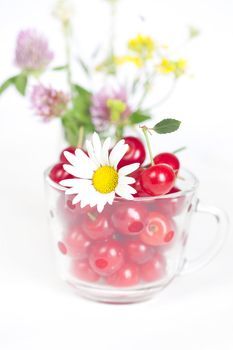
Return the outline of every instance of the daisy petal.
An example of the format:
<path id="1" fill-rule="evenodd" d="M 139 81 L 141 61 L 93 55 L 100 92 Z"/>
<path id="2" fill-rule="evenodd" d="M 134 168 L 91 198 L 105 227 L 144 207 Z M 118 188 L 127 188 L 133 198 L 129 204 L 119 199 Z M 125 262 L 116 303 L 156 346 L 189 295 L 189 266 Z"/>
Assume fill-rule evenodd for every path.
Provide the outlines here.
<path id="1" fill-rule="evenodd" d="M 120 196 L 122 198 L 130 200 L 134 199 L 134 198 L 131 194 L 127 192 L 127 194 L 120 186 L 119 188 L 115 188 L 117 189 L 115 190 L 119 197 Z"/>
<path id="2" fill-rule="evenodd" d="M 65 194 L 68 195 L 78 194 L 80 192 L 76 189 L 78 188 L 72 187 L 70 188 L 67 190 L 66 190 Z"/>
<path id="3" fill-rule="evenodd" d="M 139 168 L 140 164 L 141 163 L 134 163 L 123 167 L 119 169 L 118 174 L 119 172 L 119 176 L 126 175 L 127 175 L 133 172 Z"/>
<path id="4" fill-rule="evenodd" d="M 120 191 L 124 191 L 125 193 L 134 194 L 138 192 L 132 187 L 128 185 L 122 184 L 123 185 L 118 185 L 116 189 L 116 192 L 120 187 Z"/>
<path id="5" fill-rule="evenodd" d="M 125 145 L 125 141 L 124 140 L 120 140 L 113 148 L 110 154 L 109 159 L 109 164 L 115 167 L 116 168 L 119 162 L 120 161 L 127 151 L 129 146 L 127 145 Z"/>
<path id="6" fill-rule="evenodd" d="M 113 165 L 116 170 L 117 168 L 117 167 L 120 161 L 124 156 L 127 152 L 129 147 L 126 143 L 124 146 L 123 145 L 120 153 L 119 151 L 118 155 L 117 153 L 114 160 L 114 164 Z"/>
<path id="7" fill-rule="evenodd" d="M 87 184 L 91 183 L 91 180 L 83 179 L 68 179 L 60 181 L 60 185 L 64 186 L 65 187 L 76 187 L 76 188 L 81 186 L 81 189 L 87 182 Z"/>
<path id="8" fill-rule="evenodd" d="M 92 143 L 94 151 L 95 157 L 100 164 L 101 161 L 101 155 L 102 147 L 100 139 L 98 134 L 95 132 L 93 135 L 92 139 Z"/>
<path id="9" fill-rule="evenodd" d="M 80 167 L 75 167 L 71 165 L 65 163 L 63 167 L 65 171 L 66 171 L 70 174 L 78 178 L 89 179 L 91 179 L 93 174 L 93 170 L 87 166 L 83 163 L 82 162 Z"/>
<path id="10" fill-rule="evenodd" d="M 109 152 L 111 141 L 110 137 L 109 139 L 108 137 L 104 142 L 102 148 L 101 164 L 104 165 L 109 165 Z"/>
<path id="11" fill-rule="evenodd" d="M 129 185 L 123 185 L 126 186 L 127 190 L 130 194 L 136 194 L 137 192 L 137 190 L 131 186 Z"/>
<path id="12" fill-rule="evenodd" d="M 82 152 L 84 151 L 80 149 L 76 149 L 75 153 L 77 158 L 78 158 L 79 162 L 79 164 L 76 165 L 80 167 L 80 162 L 81 163 L 81 167 L 83 166 L 83 162 L 85 166 L 88 167 L 94 171 L 95 169 L 96 171 L 97 166 L 90 157 L 87 156 L 85 152 Z"/>
<path id="13" fill-rule="evenodd" d="M 88 154 L 90 158 L 95 164 L 98 168 L 100 166 L 100 162 L 96 159 L 95 154 L 92 143 L 90 142 L 92 141 L 87 140 L 86 143 L 86 147 Z"/>
<path id="14" fill-rule="evenodd" d="M 80 196 L 78 195 L 76 196 L 75 196 L 72 202 L 73 206 L 74 205 L 80 202 L 81 200 Z"/>
<path id="15" fill-rule="evenodd" d="M 131 186 L 132 190 L 128 187 L 131 187 L 127 185 L 118 185 L 116 189 L 115 188 L 115 192 L 121 197 L 129 200 L 135 199 L 134 198 L 131 193 L 133 189 L 135 192 L 133 193 L 137 193 L 136 192 Z"/>
<path id="16" fill-rule="evenodd" d="M 98 200 L 98 198 L 97 193 L 98 193 L 95 189 L 93 185 L 91 185 L 88 189 L 88 199 L 89 197 L 90 206 L 93 207 L 97 204 Z"/>
<path id="17" fill-rule="evenodd" d="M 115 191 L 114 191 L 108 194 L 108 200 L 107 200 L 110 205 L 112 205 L 115 198 Z"/>
<path id="18" fill-rule="evenodd" d="M 125 184 L 129 185 L 130 184 L 134 184 L 136 181 L 136 179 L 132 177 L 122 176 L 121 176 L 118 181 L 119 184 Z"/>
<path id="19" fill-rule="evenodd" d="M 78 158 L 73 154 L 67 151 L 65 151 L 64 154 L 65 158 L 69 161 L 68 162 L 74 166 L 79 166 L 80 162 Z"/>
<path id="20" fill-rule="evenodd" d="M 94 188 L 95 192 L 95 195 L 97 207 L 97 209 L 100 213 L 102 211 L 104 207 L 107 203 L 109 198 L 110 198 L 109 194 L 103 194 L 99 192 L 97 192 Z"/>
<path id="21" fill-rule="evenodd" d="M 89 205 L 89 201 L 86 197 L 85 200 L 83 197 L 80 203 L 80 207 L 83 208 Z"/>
<path id="22" fill-rule="evenodd" d="M 97 204 L 97 210 L 100 214 L 102 212 L 105 206 L 106 202 L 104 201 L 99 201 Z"/>

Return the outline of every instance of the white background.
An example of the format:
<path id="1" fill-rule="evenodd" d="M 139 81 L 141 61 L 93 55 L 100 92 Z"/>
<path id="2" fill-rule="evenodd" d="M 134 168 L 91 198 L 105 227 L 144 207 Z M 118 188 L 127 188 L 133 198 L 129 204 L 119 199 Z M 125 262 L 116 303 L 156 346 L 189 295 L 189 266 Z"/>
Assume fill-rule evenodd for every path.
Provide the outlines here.
<path id="1" fill-rule="evenodd" d="M 27 101 L 18 96 L 14 90 L 10 90 L 0 98 L 0 153 L 1 157 L 0 200 L 0 350 L 98 349 L 111 350 L 122 349 L 133 350 L 137 349 L 222 350 L 233 350 L 232 324 L 233 320 L 233 240 L 231 235 L 219 256 L 204 271 L 178 279 L 158 297 L 147 303 L 125 306 L 113 306 L 93 303 L 80 299 L 67 287 L 63 285 L 56 274 L 51 245 L 45 217 L 42 173 L 46 166 L 55 161 L 59 150 L 60 133 L 58 123 L 45 125 L 34 117 Z M 232 217 L 233 175 L 232 142 L 233 116 L 232 98 L 233 58 L 232 40 L 233 30 L 233 2 L 229 0 L 121 0 L 119 33 L 127 39 L 139 30 L 150 33 L 163 42 L 176 46 L 185 39 L 186 26 L 192 24 L 201 29 L 201 35 L 183 51 L 189 59 L 194 79 L 182 79 L 172 98 L 156 112 L 157 116 L 174 116 L 184 122 L 180 132 L 168 137 L 159 137 L 153 145 L 159 149 L 171 150 L 184 145 L 189 149 L 180 156 L 183 165 L 191 169 L 200 179 L 199 197 L 204 201 L 222 207 Z M 0 77 L 1 81 L 17 72 L 13 64 L 13 53 L 16 34 L 21 28 L 36 27 L 47 35 L 53 48 L 57 52 L 56 63 L 62 65 L 62 43 L 58 25 L 49 15 L 53 2 L 49 0 L 0 0 Z M 86 54 L 106 31 L 107 7 L 101 0 L 76 1 L 77 44 Z M 202 237 L 212 233 L 207 223 L 200 222 L 196 233 L 199 239 L 195 249 L 202 248 Z M 144 15 L 149 21 L 142 27 L 137 18 L 138 14 Z"/>

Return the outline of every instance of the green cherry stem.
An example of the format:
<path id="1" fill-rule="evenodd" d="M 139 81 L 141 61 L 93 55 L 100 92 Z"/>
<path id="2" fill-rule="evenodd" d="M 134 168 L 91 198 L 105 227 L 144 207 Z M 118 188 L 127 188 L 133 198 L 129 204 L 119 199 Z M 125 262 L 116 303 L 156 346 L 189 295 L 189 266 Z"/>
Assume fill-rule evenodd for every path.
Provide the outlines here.
<path id="1" fill-rule="evenodd" d="M 89 212 L 88 211 L 87 215 L 90 219 L 90 220 L 94 222 L 96 219 L 96 217 L 93 213 Z"/>
<path id="2" fill-rule="evenodd" d="M 144 126 L 142 127 L 141 127 L 144 134 L 147 146 L 149 153 L 151 163 L 152 167 L 154 165 L 154 161 L 153 157 L 150 143 L 148 135 L 148 128 Z"/>

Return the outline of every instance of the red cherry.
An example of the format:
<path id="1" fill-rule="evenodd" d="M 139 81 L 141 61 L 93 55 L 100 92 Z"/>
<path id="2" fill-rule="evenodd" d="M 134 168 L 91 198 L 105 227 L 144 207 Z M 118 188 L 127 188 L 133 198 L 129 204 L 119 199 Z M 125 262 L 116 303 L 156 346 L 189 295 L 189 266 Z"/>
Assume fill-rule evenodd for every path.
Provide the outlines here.
<path id="1" fill-rule="evenodd" d="M 100 276 L 92 270 L 87 260 L 73 260 L 71 264 L 71 272 L 73 276 L 82 280 L 89 282 L 97 282 L 100 278 Z"/>
<path id="2" fill-rule="evenodd" d="M 58 163 L 52 168 L 49 175 L 52 180 L 57 183 L 58 183 L 63 180 L 74 178 L 73 176 L 66 172 L 63 168 L 64 163 Z"/>
<path id="3" fill-rule="evenodd" d="M 148 168 L 143 171 L 140 176 L 140 183 L 143 190 L 147 193 L 152 196 L 156 196 L 163 195 L 169 192 L 170 190 L 173 186 L 176 178 L 174 172 L 170 166 L 163 164 L 158 164 L 160 165 L 155 165 Z"/>
<path id="4" fill-rule="evenodd" d="M 170 198 L 165 198 L 159 199 L 155 201 L 155 205 L 156 211 L 163 213 L 168 216 L 175 216 L 181 213 L 183 210 L 185 203 L 185 196 L 176 196 L 178 197 Z M 180 192 L 180 189 L 176 187 L 173 187 L 169 192 L 168 194 L 176 193 Z"/>
<path id="5" fill-rule="evenodd" d="M 154 163 L 157 164 L 165 164 L 170 166 L 176 174 L 177 174 L 180 168 L 180 163 L 178 158 L 172 153 L 170 153 L 166 152 L 168 153 L 164 153 L 158 154 L 158 155 L 154 157 Z"/>
<path id="6" fill-rule="evenodd" d="M 177 193 L 181 191 L 178 187 L 174 187 L 167 193 L 170 194 Z"/>
<path id="7" fill-rule="evenodd" d="M 119 163 L 118 168 L 134 163 L 138 163 L 142 164 L 145 160 L 146 156 L 146 153 L 145 148 L 143 144 L 138 138 L 134 137 L 126 137 L 122 139 L 124 139 L 126 144 L 128 144 L 129 147 L 128 150 L 124 156 Z"/>
<path id="8" fill-rule="evenodd" d="M 120 203 L 114 208 L 112 216 L 112 221 L 115 227 L 118 231 L 120 233 L 128 235 L 138 235 L 143 230 L 144 226 L 144 222 L 147 215 L 147 212 L 143 205 L 140 204 L 132 201 L 128 201 L 124 203 Z"/>
<path id="9" fill-rule="evenodd" d="M 144 264 L 140 266 L 140 268 L 141 278 L 146 282 L 152 282 L 158 280 L 159 280 L 165 276 L 166 270 L 166 261 L 164 257 L 159 253 L 157 252 L 153 258 Z"/>
<path id="10" fill-rule="evenodd" d="M 60 157 L 60 162 L 65 163 L 69 163 L 66 158 L 64 154 L 65 151 L 66 153 L 66 151 L 71 153 L 74 154 L 75 154 L 76 147 L 71 146 L 69 147 L 68 147 L 61 152 Z"/>
<path id="11" fill-rule="evenodd" d="M 90 250 L 89 257 L 89 261 L 90 265 L 95 272 L 102 276 L 108 276 L 114 273 L 122 267 L 124 260 L 124 251 L 120 244 L 117 241 L 111 240 L 106 242 L 98 242 L 93 245 Z"/>
<path id="12" fill-rule="evenodd" d="M 107 216 L 105 213 L 101 213 L 96 216 L 93 214 L 89 215 L 91 216 L 86 215 L 84 218 L 82 225 L 83 231 L 93 240 L 97 240 L 110 238 L 113 234 L 114 233 L 114 229 Z"/>
<path id="13" fill-rule="evenodd" d="M 107 278 L 106 282 L 110 285 L 114 286 L 115 287 L 130 287 L 138 284 L 139 282 L 139 269 L 137 265 L 136 264 L 127 262 L 115 273 L 108 277 Z"/>
<path id="14" fill-rule="evenodd" d="M 81 259 L 86 258 L 91 245 L 91 242 L 89 238 L 84 234 L 80 228 L 81 227 L 72 227 L 67 234 L 64 239 L 64 244 L 67 250 L 67 253 L 69 256 Z"/>
<path id="15" fill-rule="evenodd" d="M 141 234 L 140 235 L 140 239 L 146 244 L 153 246 L 160 246 L 168 243 L 173 239 L 174 235 L 174 230 L 172 225 L 172 221 L 170 220 L 165 216 L 158 212 L 151 212 L 147 218 L 146 224 Z"/>
<path id="16" fill-rule="evenodd" d="M 137 169 L 137 170 L 130 174 L 130 177 L 133 177 L 136 181 L 135 183 L 131 185 L 137 192 L 138 193 L 134 194 L 134 197 L 146 197 L 149 195 L 145 192 L 144 192 L 141 186 L 140 179 L 140 177 L 141 173 L 145 170 L 142 168 Z"/>
<path id="17" fill-rule="evenodd" d="M 137 240 L 128 241 L 125 245 L 125 247 L 126 253 L 130 260 L 138 264 L 142 264 L 149 260 L 152 257 L 153 251 L 152 247 L 150 247 L 145 244 L 141 241 L 137 239 Z"/>

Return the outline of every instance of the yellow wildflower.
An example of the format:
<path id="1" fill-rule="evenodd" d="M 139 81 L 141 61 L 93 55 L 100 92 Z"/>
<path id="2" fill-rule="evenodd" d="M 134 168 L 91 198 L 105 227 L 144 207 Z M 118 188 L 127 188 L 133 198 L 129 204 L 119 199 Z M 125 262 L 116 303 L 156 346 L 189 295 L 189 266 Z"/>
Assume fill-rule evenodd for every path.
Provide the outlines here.
<path id="1" fill-rule="evenodd" d="M 175 73 L 176 77 L 178 77 L 182 75 L 186 72 L 187 68 L 187 61 L 184 59 L 180 59 L 176 61 L 175 64 L 176 68 Z"/>
<path id="2" fill-rule="evenodd" d="M 159 73 L 165 74 L 169 74 L 173 72 L 174 72 L 174 63 L 166 58 L 162 58 L 162 59 L 159 65 L 157 65 L 157 69 Z"/>
<path id="3" fill-rule="evenodd" d="M 130 39 L 128 42 L 128 49 L 136 53 L 145 60 L 146 59 L 151 59 L 155 50 L 155 45 L 154 40 L 150 37 L 139 34 L 134 38 Z"/>
<path id="4" fill-rule="evenodd" d="M 162 59 L 159 65 L 157 65 L 157 71 L 160 73 L 164 74 L 168 74 L 173 73 L 177 78 L 184 74 L 187 68 L 187 61 L 183 59 L 179 59 L 175 61 L 174 60 L 170 60 L 166 58 L 162 58 Z"/>
<path id="5" fill-rule="evenodd" d="M 115 62 L 117 65 L 121 65 L 127 63 L 131 63 L 138 67 L 139 68 L 143 66 L 143 62 L 141 58 L 136 56 L 124 55 L 126 56 L 115 57 Z"/>

